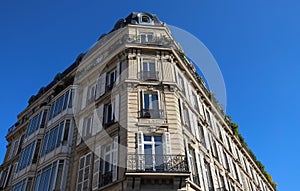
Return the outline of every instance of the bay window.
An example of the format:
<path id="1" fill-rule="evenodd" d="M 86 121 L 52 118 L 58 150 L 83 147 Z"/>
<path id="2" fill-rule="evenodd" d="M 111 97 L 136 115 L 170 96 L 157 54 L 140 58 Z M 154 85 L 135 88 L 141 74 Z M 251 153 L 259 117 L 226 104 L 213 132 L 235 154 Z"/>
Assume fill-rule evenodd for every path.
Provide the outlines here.
<path id="1" fill-rule="evenodd" d="M 47 115 L 47 110 L 44 110 L 42 111 L 31 119 L 29 122 L 27 130 L 25 136 L 26 138 L 32 134 L 33 133 L 40 128 L 44 128 L 45 123 Z"/>
<path id="2" fill-rule="evenodd" d="M 34 187 L 34 191 L 46 191 L 59 190 L 63 190 L 61 183 L 63 182 L 63 176 L 62 176 L 64 164 L 64 160 L 58 160 L 60 161 L 55 161 L 55 162 L 47 166 L 38 172 L 36 178 Z"/>
<path id="3" fill-rule="evenodd" d="M 44 140 L 42 149 L 41 156 L 43 156 L 49 153 L 55 149 L 55 148 L 59 147 L 62 143 L 65 144 L 67 143 L 70 129 L 70 120 L 67 120 L 62 122 L 47 132 L 46 133 L 44 137 Z M 63 134 L 64 132 L 64 136 Z"/>
<path id="4" fill-rule="evenodd" d="M 26 179 L 23 179 L 23 180 L 17 183 L 13 186 L 12 191 L 25 191 L 25 189 Z"/>
<path id="5" fill-rule="evenodd" d="M 33 156 L 34 149 L 35 147 L 35 143 L 36 143 L 34 140 L 33 142 L 26 146 L 21 152 L 21 153 L 18 164 L 17 168 L 17 172 L 23 169 L 29 165 L 31 164 Z"/>
<path id="6" fill-rule="evenodd" d="M 68 108 L 72 108 L 74 103 L 74 97 L 73 99 L 75 89 L 71 89 L 69 90 L 58 98 L 52 103 L 50 111 L 49 120 L 53 119 L 55 117 Z"/>

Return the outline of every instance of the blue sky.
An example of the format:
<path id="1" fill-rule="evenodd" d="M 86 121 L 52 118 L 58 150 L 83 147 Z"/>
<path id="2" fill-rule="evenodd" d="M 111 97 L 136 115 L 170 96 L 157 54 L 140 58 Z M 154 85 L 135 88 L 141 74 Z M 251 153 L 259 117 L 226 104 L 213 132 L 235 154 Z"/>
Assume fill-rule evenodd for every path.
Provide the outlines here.
<path id="1" fill-rule="evenodd" d="M 289 190 L 294 191 L 299 189 L 298 180 L 300 176 L 300 167 L 292 163 L 300 157 L 298 136 L 300 132 L 299 115 L 300 104 L 298 99 L 300 91 L 300 34 L 300 2 L 289 0 L 258 0 L 246 1 L 232 0 L 228 1 L 222 0 L 190 0 L 178 1 L 146 0 L 140 1 L 134 0 L 108 1 L 92 0 L 86 1 L 66 0 L 40 1 L 36 0 L 18 1 L 0 1 L 0 51 L 1 63 L 0 78 L 2 87 L 0 97 L 1 102 L 0 113 L 0 125 L 1 129 L 0 140 L 0 158 L 3 159 L 5 152 L 5 136 L 8 128 L 15 123 L 17 114 L 25 108 L 29 97 L 52 80 L 57 72 L 61 72 L 74 61 L 79 53 L 84 52 L 95 42 L 102 33 L 108 32 L 119 18 L 126 17 L 131 11 L 144 11 L 157 14 L 162 21 L 186 30 L 201 40 L 209 49 L 216 59 L 223 74 L 227 90 L 227 112 L 240 126 L 240 131 L 250 147 L 279 185 L 278 190 Z"/>

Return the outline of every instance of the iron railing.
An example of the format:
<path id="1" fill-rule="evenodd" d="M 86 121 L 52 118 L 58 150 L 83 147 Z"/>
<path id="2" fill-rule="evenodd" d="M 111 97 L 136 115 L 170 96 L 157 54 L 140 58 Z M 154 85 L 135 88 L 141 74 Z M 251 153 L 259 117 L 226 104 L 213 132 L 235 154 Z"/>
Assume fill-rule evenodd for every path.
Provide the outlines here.
<path id="1" fill-rule="evenodd" d="M 127 172 L 153 172 L 174 173 L 185 173 L 189 172 L 186 160 L 186 157 L 183 155 L 163 155 L 141 154 L 128 154 L 127 157 Z"/>
<path id="2" fill-rule="evenodd" d="M 164 118 L 164 110 L 160 109 L 142 109 L 140 112 L 140 118 L 158 119 L 160 119 Z"/>
<path id="3" fill-rule="evenodd" d="M 139 74 L 139 79 L 141 79 L 143 81 L 157 81 L 159 80 L 158 75 L 158 71 L 141 71 Z"/>

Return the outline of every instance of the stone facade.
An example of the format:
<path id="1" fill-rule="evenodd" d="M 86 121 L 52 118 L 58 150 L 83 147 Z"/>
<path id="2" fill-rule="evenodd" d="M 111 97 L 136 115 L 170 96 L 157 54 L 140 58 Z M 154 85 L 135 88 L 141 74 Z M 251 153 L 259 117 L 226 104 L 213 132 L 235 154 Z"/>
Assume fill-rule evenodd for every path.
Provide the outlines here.
<path id="1" fill-rule="evenodd" d="M 119 190 L 142 191 L 164 190 L 169 191 L 189 190 L 210 191 L 270 191 L 274 190 L 227 124 L 223 113 L 213 100 L 203 81 L 198 76 L 192 64 L 185 58 L 181 49 L 173 39 L 168 28 L 154 15 L 146 13 L 133 13 L 125 19 L 118 21 L 113 30 L 108 34 L 103 36 L 85 54 L 81 54 L 69 68 L 53 80 L 47 87 L 40 90 L 39 94 L 31 98 L 28 107 L 18 115 L 18 122 L 10 128 L 6 138 L 8 142 L 6 155 L 3 163 L 0 167 L 0 190 L 96 190 L 115 191 Z"/>

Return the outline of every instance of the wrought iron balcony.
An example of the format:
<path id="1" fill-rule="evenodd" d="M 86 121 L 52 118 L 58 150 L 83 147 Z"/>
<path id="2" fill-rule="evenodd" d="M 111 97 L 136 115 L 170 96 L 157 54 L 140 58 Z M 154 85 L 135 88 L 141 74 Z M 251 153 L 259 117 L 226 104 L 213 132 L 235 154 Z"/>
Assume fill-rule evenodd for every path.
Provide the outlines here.
<path id="1" fill-rule="evenodd" d="M 164 118 L 164 110 L 160 109 L 142 109 L 140 112 L 140 118 L 158 119 L 160 119 Z"/>
<path id="2" fill-rule="evenodd" d="M 158 71 L 141 71 L 139 74 L 139 78 L 143 81 L 156 81 L 160 80 L 158 78 Z"/>
<path id="3" fill-rule="evenodd" d="M 189 173 L 188 168 L 186 160 L 186 157 L 183 155 L 162 155 L 140 154 L 128 154 L 127 161 L 127 172 L 151 172 L 156 173 L 154 172 L 165 173 Z"/>

